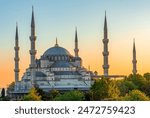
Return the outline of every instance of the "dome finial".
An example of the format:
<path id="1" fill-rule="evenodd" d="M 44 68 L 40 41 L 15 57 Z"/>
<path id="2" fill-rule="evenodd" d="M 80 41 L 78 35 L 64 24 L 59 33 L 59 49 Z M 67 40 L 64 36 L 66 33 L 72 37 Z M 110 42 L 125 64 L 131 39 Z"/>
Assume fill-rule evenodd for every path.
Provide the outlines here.
<path id="1" fill-rule="evenodd" d="M 56 36 L 56 42 L 55 46 L 58 47 L 58 43 L 57 38 Z"/>

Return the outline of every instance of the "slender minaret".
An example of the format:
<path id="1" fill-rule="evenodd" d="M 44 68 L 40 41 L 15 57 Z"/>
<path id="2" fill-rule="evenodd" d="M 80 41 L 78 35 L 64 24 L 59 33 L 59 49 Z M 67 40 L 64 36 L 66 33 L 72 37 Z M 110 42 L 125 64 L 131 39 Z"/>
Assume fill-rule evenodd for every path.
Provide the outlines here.
<path id="1" fill-rule="evenodd" d="M 35 44 L 36 39 L 35 32 L 35 27 L 34 14 L 34 10 L 32 6 L 32 11 L 31 26 L 31 34 L 30 39 L 31 43 L 30 56 L 30 63 L 31 77 L 31 82 L 34 87 L 35 83 L 34 81 L 35 79 L 35 73 L 36 69 L 35 71 L 36 67 L 36 63 L 35 56 L 36 55 Z"/>
<path id="2" fill-rule="evenodd" d="M 135 40 L 134 38 L 133 45 L 133 61 L 132 59 L 133 66 L 133 70 L 132 71 L 134 75 L 137 73 L 137 67 L 136 63 L 137 65 L 136 54 L 136 49 L 135 44 Z"/>
<path id="3" fill-rule="evenodd" d="M 32 9 L 32 13 L 31 26 L 31 34 L 30 39 L 31 43 L 30 56 L 30 68 L 35 68 L 36 65 L 35 60 L 36 51 L 35 48 L 35 43 L 36 39 L 35 32 L 35 26 L 34 15 L 33 6 Z"/>
<path id="4" fill-rule="evenodd" d="M 75 57 L 76 57 L 80 56 L 78 54 L 79 51 L 78 46 L 78 38 L 77 33 L 77 29 L 76 27 L 75 34 L 75 47 L 74 51 L 75 53 Z"/>
<path id="5" fill-rule="evenodd" d="M 106 12 L 105 10 L 105 15 L 104 28 L 104 37 L 103 42 L 104 46 L 103 50 L 104 48 L 103 53 L 104 62 L 103 66 L 104 72 L 104 76 L 108 76 L 108 68 L 109 70 L 108 57 L 109 54 L 108 49 L 108 45 L 109 39 L 107 37 L 107 31 L 108 33 L 107 28 L 107 23 Z"/>
<path id="6" fill-rule="evenodd" d="M 15 65 L 15 70 L 14 68 L 15 76 L 15 82 L 18 82 L 19 80 L 19 43 L 18 39 L 19 41 L 18 32 L 18 26 L 16 23 L 16 29 L 15 42 L 15 48 L 14 46 L 15 54 L 15 59 L 14 57 Z"/>

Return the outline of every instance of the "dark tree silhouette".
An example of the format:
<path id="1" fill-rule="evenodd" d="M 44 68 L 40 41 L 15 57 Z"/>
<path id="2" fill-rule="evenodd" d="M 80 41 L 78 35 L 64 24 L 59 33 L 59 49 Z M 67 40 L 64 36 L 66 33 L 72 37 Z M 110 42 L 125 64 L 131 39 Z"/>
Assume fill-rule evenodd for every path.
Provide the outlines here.
<path id="1" fill-rule="evenodd" d="M 5 89 L 3 88 L 1 92 L 1 97 L 4 98 L 5 96 Z"/>

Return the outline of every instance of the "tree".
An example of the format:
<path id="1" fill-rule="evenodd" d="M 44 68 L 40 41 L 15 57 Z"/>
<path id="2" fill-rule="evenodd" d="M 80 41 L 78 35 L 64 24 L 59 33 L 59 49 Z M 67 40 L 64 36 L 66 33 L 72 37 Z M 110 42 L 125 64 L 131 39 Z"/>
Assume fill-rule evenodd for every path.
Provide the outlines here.
<path id="1" fill-rule="evenodd" d="M 56 101 L 80 101 L 84 100 L 84 96 L 83 92 L 76 90 L 72 90 L 74 91 L 65 92 L 64 94 L 56 96 L 54 99 Z"/>
<path id="2" fill-rule="evenodd" d="M 93 84 L 91 88 L 92 100 L 110 100 L 118 98 L 120 94 L 120 91 L 117 85 L 115 80 L 111 80 L 106 78 L 101 78 L 103 79 L 96 80 L 94 84 Z"/>
<path id="3" fill-rule="evenodd" d="M 93 95 L 92 97 L 93 93 L 90 89 L 89 91 L 88 91 L 84 93 L 85 99 L 85 101 L 92 101 L 93 99 Z"/>
<path id="4" fill-rule="evenodd" d="M 118 99 L 117 98 L 119 97 L 120 93 L 120 91 L 117 85 L 115 80 L 112 80 L 108 82 L 108 98 Z"/>
<path id="5" fill-rule="evenodd" d="M 50 94 L 49 93 L 44 91 L 40 88 L 39 87 L 35 87 L 36 90 L 39 96 L 41 96 L 41 100 L 47 101 L 50 100 Z"/>
<path id="6" fill-rule="evenodd" d="M 128 80 L 133 82 L 137 87 L 137 89 L 141 90 L 141 89 L 145 84 L 146 80 L 142 75 L 138 74 L 134 75 L 135 74 L 130 74 L 127 79 Z"/>
<path id="7" fill-rule="evenodd" d="M 145 93 L 142 92 L 138 90 L 133 90 L 128 93 L 130 94 L 126 94 L 125 98 L 124 96 L 122 100 L 129 101 L 146 101 L 150 100 L 149 97 L 146 96 Z"/>
<path id="8" fill-rule="evenodd" d="M 108 97 L 108 81 L 104 78 L 96 80 L 95 81 L 91 88 L 92 100 L 96 100 L 96 101 L 100 100 L 104 100 L 103 99 Z"/>
<path id="9" fill-rule="evenodd" d="M 149 80 L 147 81 L 146 82 L 145 84 L 141 89 L 146 95 L 150 97 L 150 81 Z"/>
<path id="10" fill-rule="evenodd" d="M 59 91 L 55 89 L 54 89 L 50 91 L 50 100 L 54 100 L 54 98 L 60 95 Z"/>
<path id="11" fill-rule="evenodd" d="M 117 81 L 117 85 L 120 91 L 120 95 L 123 96 L 124 96 L 128 93 L 130 93 L 128 92 L 138 88 L 132 81 L 129 81 L 125 79 L 123 80 L 119 80 Z"/>
<path id="12" fill-rule="evenodd" d="M 26 101 L 40 101 L 41 100 L 41 96 L 40 96 L 38 92 L 37 94 L 37 91 L 34 87 L 32 88 L 31 88 L 28 94 L 24 96 L 23 100 Z"/>
<path id="13" fill-rule="evenodd" d="M 150 81 L 150 73 L 146 72 L 148 73 L 146 73 L 142 76 L 145 77 L 147 81 Z"/>
<path id="14" fill-rule="evenodd" d="M 2 88 L 1 95 L 2 98 L 6 97 L 5 96 L 5 90 L 6 89 Z"/>

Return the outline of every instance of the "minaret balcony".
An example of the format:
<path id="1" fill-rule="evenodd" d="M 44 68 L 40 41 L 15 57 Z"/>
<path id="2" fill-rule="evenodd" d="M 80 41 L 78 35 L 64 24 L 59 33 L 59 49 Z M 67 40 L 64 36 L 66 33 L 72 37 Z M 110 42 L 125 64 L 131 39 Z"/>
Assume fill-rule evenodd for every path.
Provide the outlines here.
<path id="1" fill-rule="evenodd" d="M 19 69 L 14 69 L 15 72 L 19 72 L 21 70 Z"/>
<path id="2" fill-rule="evenodd" d="M 80 50 L 75 48 L 74 51 L 76 52 L 80 52 L 78 51 Z"/>
<path id="3" fill-rule="evenodd" d="M 30 39 L 31 41 L 35 41 L 36 40 L 36 36 L 32 35 L 31 34 Z"/>
<path id="4" fill-rule="evenodd" d="M 132 60 L 132 63 L 137 63 L 137 60 Z"/>
<path id="5" fill-rule="evenodd" d="M 108 50 L 107 52 L 103 52 L 103 56 L 108 56 L 109 54 Z"/>
<path id="6" fill-rule="evenodd" d="M 103 65 L 103 67 L 104 69 L 108 69 L 109 67 L 108 63 L 107 65 Z"/>
<path id="7" fill-rule="evenodd" d="M 15 56 L 14 61 L 19 61 L 20 59 L 16 57 Z"/>
<path id="8" fill-rule="evenodd" d="M 109 39 L 105 38 L 103 40 L 104 45 L 106 42 L 106 45 L 109 41 Z"/>
<path id="9" fill-rule="evenodd" d="M 31 55 L 35 55 L 37 51 L 35 50 L 31 50 L 29 51 Z"/>
<path id="10" fill-rule="evenodd" d="M 14 47 L 14 50 L 17 51 L 21 48 L 18 47 Z"/>

